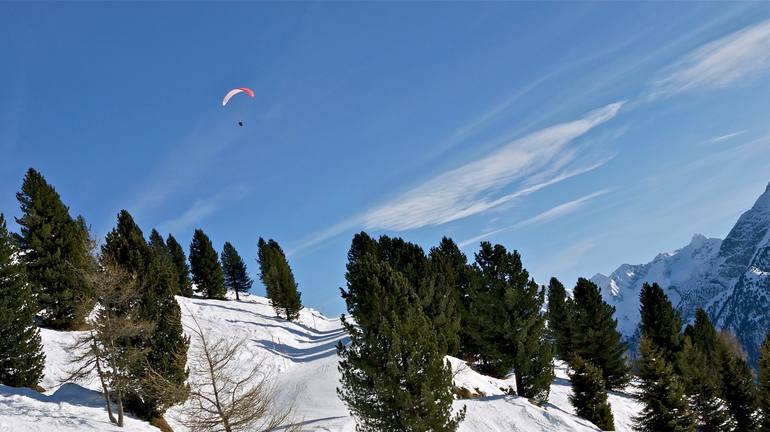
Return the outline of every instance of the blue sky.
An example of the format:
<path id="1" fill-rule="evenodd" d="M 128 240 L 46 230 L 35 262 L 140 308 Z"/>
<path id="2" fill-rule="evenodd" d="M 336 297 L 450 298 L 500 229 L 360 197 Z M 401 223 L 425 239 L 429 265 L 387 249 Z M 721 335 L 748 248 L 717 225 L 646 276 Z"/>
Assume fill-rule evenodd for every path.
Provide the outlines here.
<path id="1" fill-rule="evenodd" d="M 113 227 L 118 210 L 129 209 L 147 235 L 153 226 L 188 245 L 194 228 L 202 226 L 219 249 L 226 240 L 235 244 L 256 279 L 256 241 L 259 236 L 275 238 L 288 252 L 305 304 L 335 315 L 345 310 L 339 296 L 350 238 L 357 231 L 401 236 L 429 248 L 446 235 L 454 238 L 471 258 L 482 238 L 521 251 L 526 267 L 541 284 L 554 275 L 570 286 L 577 277 L 612 271 L 618 264 L 646 262 L 660 252 L 686 246 L 694 232 L 721 238 L 764 189 L 770 177 L 770 4 L 761 2 L 403 3 L 0 3 L 0 149 L 0 213 L 19 216 L 15 195 L 27 167 L 37 167 L 57 189 L 74 214 L 83 214 L 100 237 Z M 256 99 L 236 98 L 224 109 L 220 100 L 228 89 L 241 86 L 254 88 Z"/>

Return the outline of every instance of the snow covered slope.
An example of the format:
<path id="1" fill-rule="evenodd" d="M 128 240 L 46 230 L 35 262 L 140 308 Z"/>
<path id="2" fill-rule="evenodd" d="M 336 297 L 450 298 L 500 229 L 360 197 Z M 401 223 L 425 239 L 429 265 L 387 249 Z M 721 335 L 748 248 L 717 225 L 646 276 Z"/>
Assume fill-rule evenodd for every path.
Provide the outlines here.
<path id="1" fill-rule="evenodd" d="M 311 309 L 303 309 L 297 323 L 276 318 L 266 299 L 248 295 L 242 302 L 179 298 L 185 323 L 192 324 L 191 316 L 195 316 L 202 328 L 211 336 L 244 340 L 249 355 L 263 360 L 277 378 L 282 402 L 295 404 L 297 421 L 302 423 L 307 431 L 353 432 L 355 424 L 346 407 L 338 398 L 335 389 L 340 384 L 335 345 L 347 337 L 337 318 L 328 318 Z M 47 356 L 46 377 L 41 384 L 50 391 L 41 394 L 28 390 L 0 386 L 0 431 L 101 431 L 122 430 L 109 425 L 99 393 L 97 382 L 59 385 L 58 381 L 66 374 L 68 354 L 65 349 L 78 333 L 43 330 L 42 335 Z M 454 401 L 454 409 L 467 406 L 467 415 L 459 430 L 465 432 L 496 431 L 597 431 L 592 424 L 575 416 L 568 399 L 570 385 L 562 367 L 557 368 L 557 378 L 552 385 L 551 402 L 542 408 L 531 404 L 525 399 L 507 395 L 504 390 L 515 385 L 513 379 L 500 380 L 478 374 L 459 360 L 449 357 L 455 373 L 455 384 L 480 396 L 475 399 Z M 631 417 L 639 411 L 637 403 L 624 394 L 610 394 L 618 431 L 630 431 Z M 146 423 L 130 418 L 124 431 L 158 431 Z M 180 410 L 173 409 L 165 416 L 177 432 L 185 429 L 173 420 Z M 245 361 L 244 371 L 251 365 Z"/>
<path id="2" fill-rule="evenodd" d="M 759 345 L 770 327 L 770 183 L 752 208 L 743 214 L 724 240 L 706 238 L 696 234 L 689 245 L 672 253 L 660 254 L 648 264 L 634 265 L 624 264 L 608 276 L 598 274 L 591 278 L 601 289 L 605 300 L 615 307 L 620 331 L 629 339 L 633 341 L 636 335 L 639 321 L 639 293 L 644 282 L 656 282 L 662 286 L 675 306 L 681 311 L 685 323 L 693 321 L 696 308 L 703 308 L 720 328 L 729 328 L 737 335 L 752 360 L 756 359 Z"/>

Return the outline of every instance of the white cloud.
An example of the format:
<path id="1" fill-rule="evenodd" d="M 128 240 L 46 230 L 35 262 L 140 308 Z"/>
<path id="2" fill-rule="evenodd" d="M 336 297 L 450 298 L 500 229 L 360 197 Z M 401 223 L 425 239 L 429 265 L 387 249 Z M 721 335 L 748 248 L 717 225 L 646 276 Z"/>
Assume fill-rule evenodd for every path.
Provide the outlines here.
<path id="1" fill-rule="evenodd" d="M 745 130 L 740 130 L 742 131 L 738 131 L 718 136 L 714 138 L 710 139 L 705 142 L 707 144 L 713 144 L 727 140 L 741 135 L 745 133 L 747 131 Z"/>
<path id="2" fill-rule="evenodd" d="M 555 220 L 573 213 L 581 208 L 591 200 L 595 198 L 610 192 L 613 189 L 603 189 L 571 201 L 560 204 L 549 209 L 537 215 L 508 226 L 483 233 L 460 242 L 458 246 L 462 247 L 476 243 L 493 235 L 508 231 L 525 226 L 543 223 Z"/>
<path id="3" fill-rule="evenodd" d="M 569 143 L 599 125 L 613 118 L 619 111 L 625 102 L 613 103 L 591 112 L 580 119 L 543 129 L 511 142 L 487 156 L 436 176 L 422 184 L 381 205 L 335 224 L 311 235 L 291 248 L 287 255 L 296 254 L 352 229 L 359 227 L 400 231 L 445 223 L 473 215 L 500 206 L 549 186 L 600 167 L 612 159 L 612 155 L 604 155 L 599 159 L 584 163 L 581 152 L 567 149 Z M 500 195 L 501 189 L 516 181 L 520 188 L 513 192 Z M 579 162 L 583 164 L 576 167 L 571 166 Z"/>
<path id="4" fill-rule="evenodd" d="M 189 228 L 211 215 L 215 213 L 228 201 L 243 198 L 247 193 L 247 189 L 240 185 L 235 185 L 227 188 L 210 197 L 195 200 L 188 210 L 178 217 L 166 220 L 160 223 L 158 229 L 162 232 L 175 232 Z"/>
<path id="5" fill-rule="evenodd" d="M 615 117 L 624 102 L 616 102 L 591 112 L 580 119 L 543 129 L 509 143 L 485 157 L 438 175 L 391 200 L 365 213 L 362 217 L 364 227 L 368 229 L 383 229 L 401 231 L 446 223 L 482 212 L 566 178 L 564 173 L 555 173 L 543 180 L 541 173 L 553 171 L 554 166 L 565 167 L 576 160 L 579 154 L 566 148 L 572 141 L 599 125 Z M 526 186 L 521 190 L 510 194 L 499 195 L 500 189 L 519 181 Z M 540 183 L 533 185 L 525 185 L 530 178 L 538 178 Z"/>
<path id="6" fill-rule="evenodd" d="M 707 90 L 725 87 L 741 79 L 752 77 L 770 68 L 770 21 L 763 21 L 704 45 L 687 54 L 683 59 L 663 70 L 663 76 L 652 83 L 650 98 L 663 97 L 678 93 L 699 90 Z"/>

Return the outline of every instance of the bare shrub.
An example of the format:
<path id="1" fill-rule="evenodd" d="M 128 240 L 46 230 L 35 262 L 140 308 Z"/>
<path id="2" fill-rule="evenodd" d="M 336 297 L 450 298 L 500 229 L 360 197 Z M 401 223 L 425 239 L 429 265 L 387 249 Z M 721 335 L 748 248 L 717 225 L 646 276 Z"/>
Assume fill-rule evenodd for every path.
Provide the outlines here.
<path id="1" fill-rule="evenodd" d="M 292 423 L 292 408 L 278 408 L 275 403 L 276 385 L 267 374 L 268 369 L 262 360 L 257 360 L 246 375 L 241 372 L 240 361 L 244 352 L 244 340 L 212 339 L 202 329 L 197 321 L 193 316 L 194 326 L 188 326 L 194 340 L 188 357 L 190 370 L 190 399 L 177 420 L 193 432 L 219 432 L 264 431 L 282 430 L 290 432 L 299 432 L 302 426 Z"/>

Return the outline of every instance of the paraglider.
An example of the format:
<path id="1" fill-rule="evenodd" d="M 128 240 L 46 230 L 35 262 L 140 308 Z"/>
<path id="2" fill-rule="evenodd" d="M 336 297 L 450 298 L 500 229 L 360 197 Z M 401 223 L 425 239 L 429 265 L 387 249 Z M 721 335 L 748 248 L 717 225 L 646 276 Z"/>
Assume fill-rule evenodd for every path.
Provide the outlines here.
<path id="1" fill-rule="evenodd" d="M 223 107 L 227 105 L 231 98 L 237 94 L 244 93 L 253 98 L 255 97 L 255 93 L 249 88 L 244 87 L 242 88 L 236 88 L 229 91 L 224 97 L 222 104 Z"/>
<path id="2" fill-rule="evenodd" d="M 253 90 L 249 88 L 243 87 L 241 88 L 235 88 L 229 91 L 224 97 L 222 102 L 222 106 L 225 107 L 228 103 L 232 97 L 240 93 L 243 93 L 247 95 L 252 98 L 254 98 L 255 94 Z M 240 127 L 244 127 L 244 122 L 239 120 L 238 124 Z"/>

